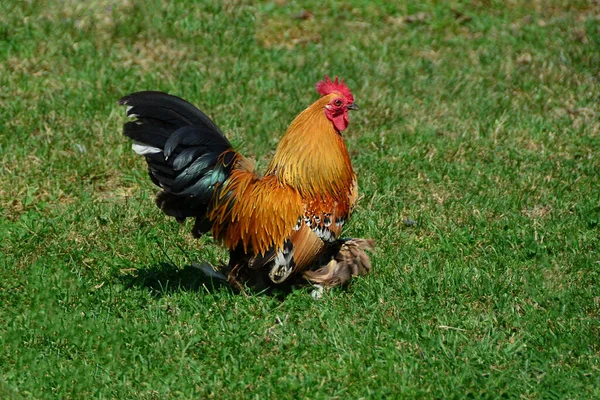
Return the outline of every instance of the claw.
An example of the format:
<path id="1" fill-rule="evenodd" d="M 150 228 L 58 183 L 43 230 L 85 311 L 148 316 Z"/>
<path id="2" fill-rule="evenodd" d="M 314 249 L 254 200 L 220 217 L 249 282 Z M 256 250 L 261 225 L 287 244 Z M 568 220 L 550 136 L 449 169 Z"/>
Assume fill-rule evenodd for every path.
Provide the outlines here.
<path id="1" fill-rule="evenodd" d="M 319 284 L 315 284 L 314 286 L 314 290 L 311 292 L 311 296 L 314 300 L 318 300 L 321 299 L 324 293 L 324 286 Z"/>

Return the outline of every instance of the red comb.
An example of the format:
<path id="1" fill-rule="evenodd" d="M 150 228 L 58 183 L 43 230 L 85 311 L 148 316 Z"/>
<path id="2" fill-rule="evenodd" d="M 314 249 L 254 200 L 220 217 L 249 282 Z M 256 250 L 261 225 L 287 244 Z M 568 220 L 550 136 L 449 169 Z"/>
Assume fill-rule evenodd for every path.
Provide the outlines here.
<path id="1" fill-rule="evenodd" d="M 333 92 L 338 92 L 346 98 L 349 103 L 354 103 L 353 96 L 349 88 L 345 85 L 343 79 L 339 83 L 337 75 L 333 81 L 326 75 L 325 80 L 321 81 L 316 84 L 316 88 L 317 92 L 323 96 L 325 96 Z"/>

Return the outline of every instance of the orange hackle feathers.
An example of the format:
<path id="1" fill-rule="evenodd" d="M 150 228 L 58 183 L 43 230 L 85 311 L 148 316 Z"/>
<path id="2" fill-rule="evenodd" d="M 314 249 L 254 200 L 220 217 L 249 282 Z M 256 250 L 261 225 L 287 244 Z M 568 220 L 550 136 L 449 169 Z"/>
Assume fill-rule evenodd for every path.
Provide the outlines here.
<path id="1" fill-rule="evenodd" d="M 280 181 L 300 191 L 302 195 L 311 197 L 326 194 L 342 201 L 354 177 L 354 174 L 347 149 L 343 139 L 335 129 L 323 112 L 324 108 L 337 94 L 330 94 L 319 99 L 296 117 L 284 135 L 268 168 L 267 173 L 277 176 Z"/>

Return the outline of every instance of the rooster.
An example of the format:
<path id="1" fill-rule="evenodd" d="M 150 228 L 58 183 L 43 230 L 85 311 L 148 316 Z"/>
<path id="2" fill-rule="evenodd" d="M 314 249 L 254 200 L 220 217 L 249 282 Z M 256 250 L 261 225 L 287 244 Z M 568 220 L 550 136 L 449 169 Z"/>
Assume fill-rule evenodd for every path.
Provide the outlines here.
<path id="1" fill-rule="evenodd" d="M 127 106 L 127 116 L 135 119 L 124 124 L 123 134 L 133 140 L 132 150 L 146 158 L 150 179 L 163 190 L 156 195 L 156 204 L 166 214 L 181 223 L 187 218 L 196 218 L 191 233 L 197 238 L 209 232 L 230 250 L 227 279 L 233 286 L 243 289 L 243 285 L 274 286 L 304 278 L 313 283 L 328 287 L 347 284 L 352 276 L 363 275 L 370 271 L 371 264 L 365 250 L 372 250 L 372 241 L 363 239 L 340 239 L 342 228 L 350 216 L 357 201 L 357 182 L 348 151 L 341 133 L 349 126 L 349 110 L 357 110 L 352 93 L 343 81 L 326 78 L 317 83 L 316 90 L 322 96 L 295 118 L 281 140 L 265 174 L 261 176 L 255 171 L 253 162 L 236 152 L 226 137 L 210 118 L 185 100 L 162 92 L 150 91 L 137 92 L 121 98 L 118 103 Z"/>

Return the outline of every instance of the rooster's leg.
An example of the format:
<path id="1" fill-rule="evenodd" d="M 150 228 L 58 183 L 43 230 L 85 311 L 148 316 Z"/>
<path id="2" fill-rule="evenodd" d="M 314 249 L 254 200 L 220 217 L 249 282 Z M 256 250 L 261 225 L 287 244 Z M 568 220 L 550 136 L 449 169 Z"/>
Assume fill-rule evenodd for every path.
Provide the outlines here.
<path id="1" fill-rule="evenodd" d="M 242 293 L 246 294 L 244 285 L 243 284 L 239 279 L 238 281 L 238 272 L 240 269 L 242 265 L 238 263 L 234 265 L 234 266 L 229 273 L 227 277 L 228 282 L 233 288 L 238 290 Z"/>

